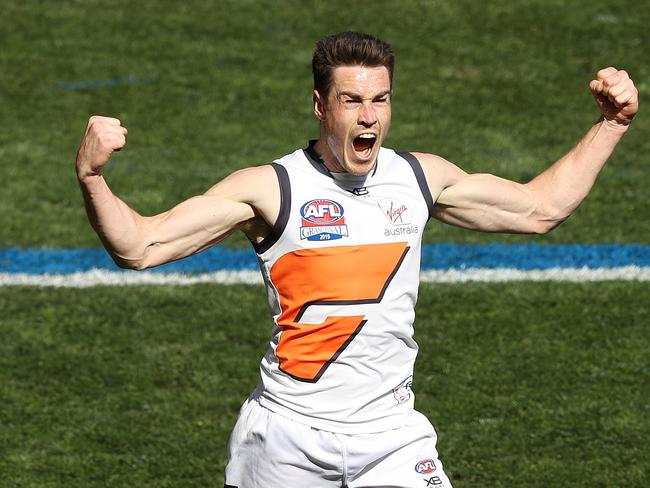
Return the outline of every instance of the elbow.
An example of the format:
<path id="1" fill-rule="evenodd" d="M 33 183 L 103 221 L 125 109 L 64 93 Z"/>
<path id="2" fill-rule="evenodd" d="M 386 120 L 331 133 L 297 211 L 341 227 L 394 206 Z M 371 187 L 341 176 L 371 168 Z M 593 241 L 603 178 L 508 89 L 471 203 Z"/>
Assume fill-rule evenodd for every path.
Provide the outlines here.
<path id="1" fill-rule="evenodd" d="M 538 199 L 528 215 L 528 219 L 531 233 L 541 235 L 550 233 L 568 218 L 571 214 L 570 208 L 564 208 L 553 204 L 547 200 Z"/>
<path id="2" fill-rule="evenodd" d="M 531 226 L 531 233 L 540 235 L 547 234 L 551 232 L 567 219 L 570 215 L 560 212 L 552 212 L 554 213 L 549 213 L 543 216 L 539 216 L 532 221 Z"/>
<path id="3" fill-rule="evenodd" d="M 113 253 L 111 253 L 111 257 L 117 266 L 122 269 L 140 271 L 147 269 L 151 266 L 146 260 L 144 255 L 138 258 L 123 256 Z"/>
<path id="4" fill-rule="evenodd" d="M 535 220 L 531 225 L 530 233 L 532 234 L 541 235 L 548 234 L 558 226 L 562 221 Z"/>
<path id="5" fill-rule="evenodd" d="M 156 267 L 173 259 L 166 255 L 164 250 L 159 243 L 152 243 L 154 244 L 149 244 L 137 254 L 137 257 L 118 257 L 120 262 L 116 261 L 117 265 L 123 268 L 137 271 L 141 271 Z"/>
<path id="6" fill-rule="evenodd" d="M 154 245 L 149 238 L 141 235 L 137 236 L 128 235 L 115 237 L 110 241 L 98 232 L 104 246 L 117 266 L 122 269 L 140 271 L 153 266 L 151 262 L 151 249 Z"/>
<path id="7" fill-rule="evenodd" d="M 143 260 L 131 259 L 124 258 L 113 256 L 113 260 L 118 267 L 122 269 L 140 271 L 147 269 L 148 267 Z"/>
<path id="8" fill-rule="evenodd" d="M 145 270 L 154 266 L 152 252 L 156 245 L 150 239 L 142 237 L 121 243 L 119 253 L 115 248 L 110 253 L 117 266 L 123 269 L 139 271 Z"/>
<path id="9" fill-rule="evenodd" d="M 129 269 L 137 271 L 142 271 L 152 267 L 143 261 L 139 260 L 130 264 Z"/>

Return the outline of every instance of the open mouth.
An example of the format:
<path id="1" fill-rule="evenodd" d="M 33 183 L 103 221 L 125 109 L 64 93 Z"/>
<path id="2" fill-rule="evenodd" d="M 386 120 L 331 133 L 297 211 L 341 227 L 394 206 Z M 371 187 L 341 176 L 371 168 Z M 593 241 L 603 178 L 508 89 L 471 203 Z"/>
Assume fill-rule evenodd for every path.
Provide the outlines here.
<path id="1" fill-rule="evenodd" d="M 363 155 L 369 155 L 372 150 L 377 139 L 376 134 L 362 134 L 354 138 L 353 143 L 354 150 L 358 153 L 360 153 Z"/>

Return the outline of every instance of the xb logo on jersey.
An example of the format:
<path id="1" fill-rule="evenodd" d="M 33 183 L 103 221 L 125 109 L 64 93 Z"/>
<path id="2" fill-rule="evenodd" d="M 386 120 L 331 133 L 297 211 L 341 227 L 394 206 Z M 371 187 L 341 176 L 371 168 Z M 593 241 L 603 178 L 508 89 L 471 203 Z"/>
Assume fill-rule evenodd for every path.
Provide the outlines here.
<path id="1" fill-rule="evenodd" d="M 303 205 L 300 210 L 302 221 L 302 225 L 300 229 L 300 235 L 301 239 L 306 239 L 310 241 L 325 241 L 337 239 L 348 236 L 347 226 L 345 222 L 344 211 L 343 206 L 333 200 L 325 199 L 316 199 L 308 202 Z"/>

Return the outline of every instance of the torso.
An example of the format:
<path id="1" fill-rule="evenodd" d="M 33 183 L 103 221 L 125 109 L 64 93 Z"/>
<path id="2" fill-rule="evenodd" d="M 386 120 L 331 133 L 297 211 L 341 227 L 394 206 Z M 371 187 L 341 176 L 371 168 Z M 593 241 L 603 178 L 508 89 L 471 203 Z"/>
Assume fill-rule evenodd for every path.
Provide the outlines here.
<path id="1" fill-rule="evenodd" d="M 342 188 L 319 162 L 315 154 L 300 150 L 275 162 L 273 166 L 278 176 L 282 203 L 273 229 L 262 241 L 255 243 L 267 289 L 274 325 L 269 348 L 261 363 L 261 379 L 256 393 L 267 408 L 314 427 L 337 432 L 373 432 L 397 427 L 413 407 L 412 374 L 417 348 L 413 335 L 414 310 L 419 280 L 420 240 L 433 205 L 417 159 L 408 160 L 391 150 L 381 148 L 375 171 L 368 176 L 363 188 Z"/>

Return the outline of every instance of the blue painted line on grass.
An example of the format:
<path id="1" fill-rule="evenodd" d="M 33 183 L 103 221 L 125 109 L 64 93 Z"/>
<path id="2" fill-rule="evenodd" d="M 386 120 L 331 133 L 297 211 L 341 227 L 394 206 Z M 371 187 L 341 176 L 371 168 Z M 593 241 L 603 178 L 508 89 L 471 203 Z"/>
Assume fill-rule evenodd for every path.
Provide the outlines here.
<path id="1" fill-rule="evenodd" d="M 523 270 L 559 268 L 604 268 L 628 266 L 650 266 L 650 245 L 636 244 L 575 244 L 553 245 L 527 244 L 495 244 L 484 245 L 452 244 L 436 244 L 423 246 L 422 259 L 422 269 L 456 269 L 477 268 L 511 268 Z"/>
<path id="2" fill-rule="evenodd" d="M 483 245 L 461 244 L 430 244 L 422 247 L 422 270 L 444 270 L 449 269 L 462 270 L 470 268 L 507 268 L 525 270 L 560 268 L 608 268 L 628 266 L 650 267 L 650 244 L 579 244 L 557 245 L 522 244 L 491 244 Z M 57 274 L 69 274 L 97 269 L 120 271 L 104 249 L 34 249 L 8 248 L 0 250 L 0 273 Z M 258 270 L 258 260 L 251 249 L 236 249 L 218 246 L 191 257 L 155 268 L 155 272 L 205 273 L 221 270 Z"/>
<path id="3" fill-rule="evenodd" d="M 67 274 L 98 269 L 114 271 L 121 271 L 104 249 L 31 249 L 9 248 L 0 251 L 0 272 L 8 273 L 51 274 Z M 152 269 L 158 272 L 183 272 L 187 273 L 206 272 L 224 269 L 235 270 L 258 269 L 257 260 L 254 253 L 250 250 L 215 247 L 193 256 Z"/>

